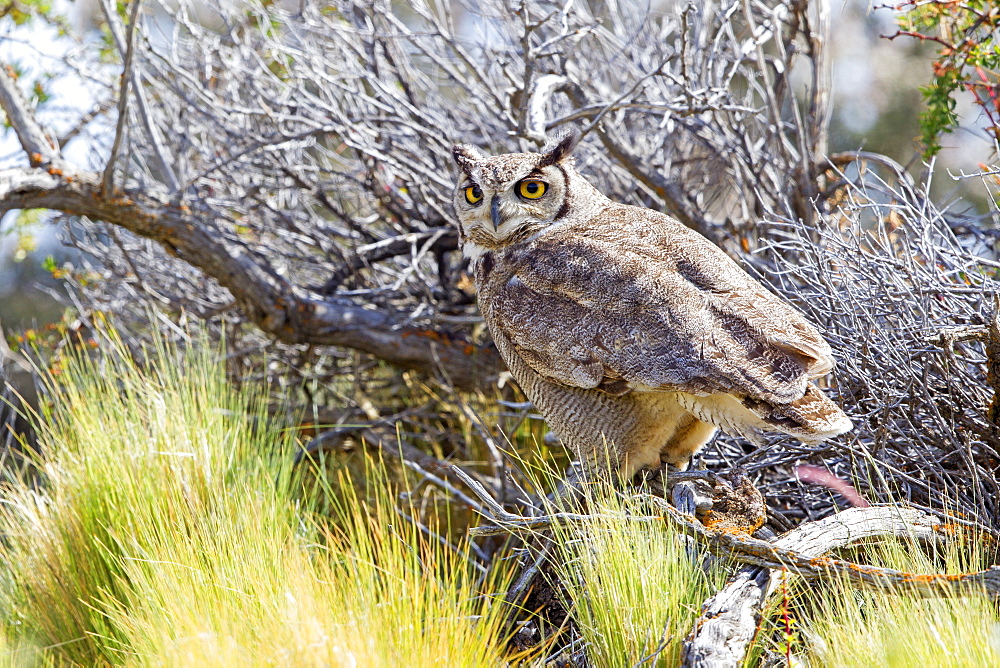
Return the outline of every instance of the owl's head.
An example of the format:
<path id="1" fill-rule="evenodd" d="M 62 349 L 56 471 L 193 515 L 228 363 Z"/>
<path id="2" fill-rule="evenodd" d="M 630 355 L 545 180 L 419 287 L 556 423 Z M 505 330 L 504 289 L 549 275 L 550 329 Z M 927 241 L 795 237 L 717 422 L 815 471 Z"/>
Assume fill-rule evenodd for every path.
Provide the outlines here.
<path id="1" fill-rule="evenodd" d="M 460 171 L 454 197 L 463 251 L 467 257 L 474 258 L 486 251 L 498 249 L 529 238 L 562 220 L 579 215 L 600 196 L 573 167 L 571 153 L 579 139 L 579 134 L 569 133 L 549 150 L 541 153 L 517 153 L 488 156 L 470 145 L 456 145 L 452 151 Z"/>

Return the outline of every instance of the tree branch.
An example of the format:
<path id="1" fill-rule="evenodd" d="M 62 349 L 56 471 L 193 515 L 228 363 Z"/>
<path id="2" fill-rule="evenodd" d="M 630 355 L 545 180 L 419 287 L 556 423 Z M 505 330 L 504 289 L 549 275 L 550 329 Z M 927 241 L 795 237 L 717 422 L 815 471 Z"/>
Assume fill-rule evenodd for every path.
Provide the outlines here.
<path id="1" fill-rule="evenodd" d="M 370 264 L 409 253 L 418 244 L 437 236 L 431 245 L 431 249 L 438 252 L 454 250 L 458 248 L 458 238 L 457 229 L 442 220 L 440 225 L 423 232 L 414 232 L 385 239 L 357 248 L 345 261 L 342 267 L 338 268 L 323 285 L 316 288 L 317 292 L 322 295 L 330 294 L 351 275 Z M 442 232 L 442 227 L 449 228 Z"/>
<path id="2" fill-rule="evenodd" d="M 667 514 L 673 523 L 686 531 L 715 554 L 731 558 L 739 562 L 774 569 L 783 569 L 811 580 L 841 577 L 855 586 L 894 590 L 908 590 L 928 596 L 964 595 L 979 591 L 1000 599 L 1000 566 L 981 571 L 956 575 L 938 573 L 917 574 L 855 563 L 828 557 L 813 557 L 802 551 L 790 549 L 778 544 L 734 532 L 711 530 L 692 518 L 682 514 L 663 499 L 649 495 L 649 501 Z M 946 534 L 945 528 L 930 515 L 924 514 L 923 522 L 932 522 L 931 530 Z M 856 508 L 851 511 L 858 513 L 869 509 Z"/>
<path id="3" fill-rule="evenodd" d="M 180 185 L 172 167 L 168 150 L 163 144 L 160 134 L 149 112 L 138 64 L 133 61 L 130 54 L 132 47 L 133 32 L 138 18 L 138 0 L 133 7 L 127 37 L 123 35 L 121 27 L 118 23 L 116 13 L 108 0 L 101 0 L 99 4 L 104 14 L 117 49 L 124 60 L 123 76 L 120 96 L 124 97 L 126 93 L 125 76 L 131 80 L 131 88 L 134 93 L 139 113 L 163 176 L 172 192 L 179 190 Z"/>
<path id="4" fill-rule="evenodd" d="M 255 261 L 244 249 L 227 242 L 184 204 L 171 202 L 167 195 L 159 196 L 152 187 L 140 192 L 104 191 L 100 174 L 74 168 L 63 161 L 32 115 L 10 72 L 0 66 L 0 104 L 34 166 L 48 164 L 47 172 L 37 169 L 11 169 L 0 171 L 0 212 L 28 208 L 42 208 L 99 220 L 160 243 L 168 252 L 200 270 L 228 289 L 247 318 L 267 333 L 286 343 L 342 346 L 369 353 L 389 363 L 435 375 L 445 374 L 456 387 L 467 389 L 481 387 L 504 368 L 493 346 L 476 346 L 458 337 L 409 324 L 407 315 L 388 308 L 373 309 L 344 298 L 325 298 L 291 284 L 273 270 Z"/>
<path id="5" fill-rule="evenodd" d="M 133 0 L 126 39 L 127 43 L 126 49 L 123 55 L 123 72 L 121 78 L 118 106 L 118 117 L 116 129 L 111 151 L 102 178 L 102 191 L 106 193 L 113 191 L 113 183 L 114 169 L 124 134 L 128 116 L 127 111 L 129 84 L 132 78 L 132 68 L 135 49 L 135 31 L 141 0 Z M 109 14 L 105 2 L 101 4 L 105 10 L 105 14 L 113 34 L 117 35 L 112 22 L 113 17 Z"/>
<path id="6" fill-rule="evenodd" d="M 176 205 L 146 192 L 114 193 L 106 196 L 102 191 L 100 175 L 66 168 L 55 174 L 32 169 L 0 170 L 0 212 L 21 208 L 44 208 L 103 221 L 157 242 L 175 256 L 204 272 L 230 291 L 246 317 L 265 332 L 286 343 L 343 346 L 372 354 L 389 363 L 433 374 L 445 373 L 456 386 L 468 389 L 481 386 L 504 368 L 493 346 L 476 346 L 462 339 L 408 324 L 407 315 L 387 308 L 373 309 L 344 298 L 324 298 L 289 283 L 273 270 L 258 263 L 242 249 L 226 242 L 183 204 Z"/>
<path id="7" fill-rule="evenodd" d="M 684 643 L 684 666 L 718 666 L 741 665 L 757 630 L 757 619 L 761 610 L 780 584 L 783 571 L 756 566 L 745 566 L 733 575 L 723 589 L 706 601 L 689 637 Z M 894 535 L 933 541 L 941 537 L 937 530 L 939 519 L 914 509 L 881 507 L 851 509 L 801 526 L 774 541 L 775 546 L 810 557 L 817 557 L 868 538 Z"/>
<path id="8" fill-rule="evenodd" d="M 36 121 L 16 83 L 13 69 L 9 66 L 0 66 L 0 104 L 7 117 L 8 122 L 15 132 L 23 149 L 28 155 L 31 164 L 36 166 L 45 163 L 56 163 L 60 161 L 59 150 Z"/>

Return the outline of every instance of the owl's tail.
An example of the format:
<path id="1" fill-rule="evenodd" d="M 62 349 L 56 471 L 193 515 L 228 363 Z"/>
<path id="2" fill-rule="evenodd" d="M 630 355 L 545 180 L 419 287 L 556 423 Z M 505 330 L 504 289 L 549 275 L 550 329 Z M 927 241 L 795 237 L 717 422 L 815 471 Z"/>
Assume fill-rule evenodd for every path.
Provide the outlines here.
<path id="1" fill-rule="evenodd" d="M 788 404 L 779 404 L 767 403 L 746 399 L 742 401 L 743 405 L 753 413 L 765 424 L 764 429 L 771 429 L 792 435 L 809 444 L 815 444 L 849 431 L 853 428 L 853 424 L 846 414 L 818 388 L 808 382 L 805 394 L 800 398 Z"/>
<path id="2" fill-rule="evenodd" d="M 848 416 L 815 385 L 808 383 L 805 394 L 800 398 L 788 404 L 771 403 L 747 397 L 741 399 L 731 394 L 720 394 L 701 396 L 679 393 L 678 402 L 701 420 L 717 426 L 728 433 L 742 436 L 760 446 L 764 432 L 782 432 L 793 436 L 808 444 L 818 443 L 851 430 L 854 426 Z"/>

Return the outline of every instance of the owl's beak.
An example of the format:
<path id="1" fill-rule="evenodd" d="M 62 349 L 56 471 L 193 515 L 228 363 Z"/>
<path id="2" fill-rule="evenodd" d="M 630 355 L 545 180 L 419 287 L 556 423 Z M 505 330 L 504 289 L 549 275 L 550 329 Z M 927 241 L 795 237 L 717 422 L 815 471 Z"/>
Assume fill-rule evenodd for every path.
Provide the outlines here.
<path id="1" fill-rule="evenodd" d="M 495 230 L 497 231 L 502 222 L 500 211 L 500 201 L 498 195 L 494 195 L 491 200 L 491 219 Z"/>

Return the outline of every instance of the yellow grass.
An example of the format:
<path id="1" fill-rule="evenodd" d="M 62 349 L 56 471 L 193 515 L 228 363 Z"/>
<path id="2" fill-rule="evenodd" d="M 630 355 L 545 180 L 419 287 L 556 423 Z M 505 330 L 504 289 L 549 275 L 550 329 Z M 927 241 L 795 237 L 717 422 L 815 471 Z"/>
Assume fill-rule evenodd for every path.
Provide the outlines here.
<path id="1" fill-rule="evenodd" d="M 903 589 L 896 591 L 858 590 L 845 582 L 835 581 L 825 586 L 805 588 L 800 595 L 806 599 L 800 636 L 810 665 L 838 667 L 887 666 L 895 668 L 923 668 L 927 666 L 983 667 L 1000 665 L 1000 614 L 996 602 L 983 595 L 972 595 L 956 598 L 921 598 Z M 908 540 L 891 540 L 863 551 L 861 558 L 877 564 L 910 572 L 942 572 L 956 573 L 984 568 L 983 541 L 970 533 L 957 535 L 957 540 L 928 555 L 921 547 Z"/>
<path id="2" fill-rule="evenodd" d="M 111 341 L 95 361 L 70 357 L 50 380 L 53 403 L 41 437 L 44 455 L 38 485 L 26 480 L 0 492 L 0 574 L 1 649 L 9 665 L 79 664 L 177 665 L 496 666 L 502 662 L 501 607 L 481 592 L 503 591 L 504 584 L 492 573 L 482 580 L 460 555 L 427 538 L 395 511 L 393 493 L 378 464 L 371 466 L 364 500 L 340 480 L 306 485 L 291 465 L 296 445 L 292 434 L 268 419 L 263 396 L 228 386 L 218 352 L 203 345 L 183 354 L 160 344 L 139 364 L 111 334 Z M 334 519 L 318 518 L 313 508 L 333 506 Z"/>

